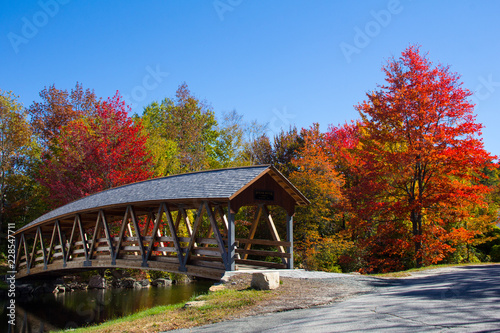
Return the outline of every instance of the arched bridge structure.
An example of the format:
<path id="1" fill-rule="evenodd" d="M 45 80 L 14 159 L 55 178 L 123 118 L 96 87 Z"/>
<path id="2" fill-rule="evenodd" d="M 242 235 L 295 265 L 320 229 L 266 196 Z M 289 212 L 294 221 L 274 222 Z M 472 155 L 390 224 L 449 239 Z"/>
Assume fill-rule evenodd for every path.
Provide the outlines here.
<path id="1" fill-rule="evenodd" d="M 160 270 L 219 280 L 225 272 L 250 268 L 293 268 L 293 217 L 296 206 L 306 205 L 310 202 L 273 166 L 251 166 L 190 173 L 153 179 L 114 188 L 85 197 L 49 212 L 16 231 L 16 278 L 47 275 L 62 275 L 77 271 L 101 268 L 131 268 Z M 244 207 L 243 218 L 235 222 L 235 214 Z M 271 212 L 280 219 L 276 224 Z"/>

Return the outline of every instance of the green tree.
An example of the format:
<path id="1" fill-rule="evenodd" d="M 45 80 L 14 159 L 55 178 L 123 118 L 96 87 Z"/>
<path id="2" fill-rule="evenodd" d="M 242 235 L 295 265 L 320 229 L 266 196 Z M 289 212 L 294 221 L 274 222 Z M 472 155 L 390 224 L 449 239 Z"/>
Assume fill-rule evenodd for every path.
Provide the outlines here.
<path id="1" fill-rule="evenodd" d="M 299 133 L 296 127 L 292 127 L 287 131 L 282 130 L 274 137 L 272 143 L 267 135 L 263 134 L 255 139 L 248 145 L 247 154 L 250 158 L 252 164 L 270 164 L 275 166 L 285 177 L 289 177 L 291 173 L 297 169 L 293 161 L 298 155 L 298 153 L 305 142 Z"/>
<path id="2" fill-rule="evenodd" d="M 39 198 L 37 186 L 30 177 L 30 169 L 34 162 L 37 156 L 38 150 L 35 144 L 32 140 L 32 135 L 29 124 L 27 120 L 27 114 L 24 110 L 21 104 L 17 101 L 17 97 L 10 92 L 0 91 L 0 170 L 1 174 L 0 185 L 0 228 L 1 232 L 7 223 L 15 222 L 17 227 L 24 225 L 33 213 L 36 214 L 42 209 L 37 201 Z"/>
<path id="3" fill-rule="evenodd" d="M 145 108 L 143 114 L 140 118 L 149 137 L 147 145 L 153 154 L 153 162 L 156 166 L 155 174 L 158 176 L 240 165 L 248 164 L 244 152 L 245 143 L 244 139 L 245 127 L 240 116 L 235 111 L 225 114 L 222 121 L 219 125 L 213 111 L 209 106 L 192 95 L 185 83 L 177 89 L 175 99 L 166 98 L 159 102 L 153 102 Z"/>
<path id="4" fill-rule="evenodd" d="M 153 134 L 153 141 L 148 142 L 149 148 L 161 138 L 161 146 L 167 148 L 162 156 L 157 151 L 154 159 L 161 162 L 160 166 L 166 174 L 189 172 L 212 168 L 216 159 L 216 143 L 218 138 L 217 125 L 213 111 L 204 103 L 192 96 L 185 82 L 177 89 L 175 101 L 165 98 L 161 103 L 153 102 L 145 108 L 142 118 L 146 130 L 150 133 L 156 130 L 157 134 Z"/>

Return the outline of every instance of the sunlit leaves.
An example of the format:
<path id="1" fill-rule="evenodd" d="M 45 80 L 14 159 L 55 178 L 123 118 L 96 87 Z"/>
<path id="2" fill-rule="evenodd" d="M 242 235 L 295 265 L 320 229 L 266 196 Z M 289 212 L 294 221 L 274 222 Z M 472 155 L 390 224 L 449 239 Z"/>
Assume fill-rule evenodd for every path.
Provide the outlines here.
<path id="1" fill-rule="evenodd" d="M 44 157 L 41 168 L 39 181 L 49 189 L 51 202 L 55 205 L 59 205 L 105 189 L 150 178 L 153 174 L 149 153 L 145 148 L 146 138 L 142 133 L 141 123 L 134 123 L 127 113 L 128 109 L 118 93 L 114 97 L 97 105 L 95 116 L 83 117 L 72 121 L 61 128 L 61 133 L 51 154 Z"/>

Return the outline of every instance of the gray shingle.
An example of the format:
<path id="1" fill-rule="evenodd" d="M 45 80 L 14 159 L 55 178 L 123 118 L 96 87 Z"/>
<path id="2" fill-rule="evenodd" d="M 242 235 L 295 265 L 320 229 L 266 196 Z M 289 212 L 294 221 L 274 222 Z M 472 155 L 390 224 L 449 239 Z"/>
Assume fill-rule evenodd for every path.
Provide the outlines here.
<path id="1" fill-rule="evenodd" d="M 254 166 L 246 167 L 214 170 L 185 174 L 153 179 L 114 188 L 85 197 L 55 209 L 45 214 L 23 227 L 20 231 L 40 222 L 50 220 L 70 213 L 103 207 L 137 202 L 177 200 L 182 199 L 203 199 L 228 198 L 269 168 L 269 166 Z"/>

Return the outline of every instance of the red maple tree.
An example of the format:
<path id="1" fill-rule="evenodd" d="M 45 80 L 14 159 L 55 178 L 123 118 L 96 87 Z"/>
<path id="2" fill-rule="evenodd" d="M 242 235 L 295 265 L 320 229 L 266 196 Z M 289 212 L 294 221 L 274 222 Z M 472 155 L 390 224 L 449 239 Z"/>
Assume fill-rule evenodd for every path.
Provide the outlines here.
<path id="1" fill-rule="evenodd" d="M 422 54 L 417 46 L 411 46 L 404 51 L 399 59 L 390 59 L 383 69 L 386 76 L 386 83 L 367 95 L 367 99 L 356 107 L 363 119 L 357 125 L 357 137 L 347 143 L 342 142 L 343 135 L 349 134 L 348 127 L 343 131 L 337 128 L 331 130 L 329 136 L 338 146 L 349 171 L 355 176 L 346 189 L 353 214 L 352 228 L 368 253 L 367 262 L 376 270 L 392 270 L 410 266 L 409 260 L 418 266 L 437 262 L 453 251 L 456 242 L 467 242 L 485 226 L 474 222 L 473 207 L 485 206 L 484 195 L 489 189 L 479 182 L 479 177 L 485 177 L 482 171 L 494 158 L 484 149 L 481 137 L 482 124 L 475 123 L 474 106 L 468 99 L 472 94 L 469 90 L 462 88 L 459 75 L 450 71 L 448 66 L 434 65 Z"/>
<path id="2" fill-rule="evenodd" d="M 141 133 L 142 127 L 140 123 L 135 123 L 127 114 L 128 109 L 117 91 L 115 96 L 97 105 L 95 116 L 83 117 L 72 121 L 61 128 L 61 134 L 56 138 L 57 143 L 51 154 L 46 155 L 41 164 L 39 182 L 48 188 L 50 201 L 55 206 L 61 205 L 96 192 L 133 182 L 144 180 L 152 177 L 153 173 L 150 163 L 150 155 L 145 147 L 146 137 Z"/>

